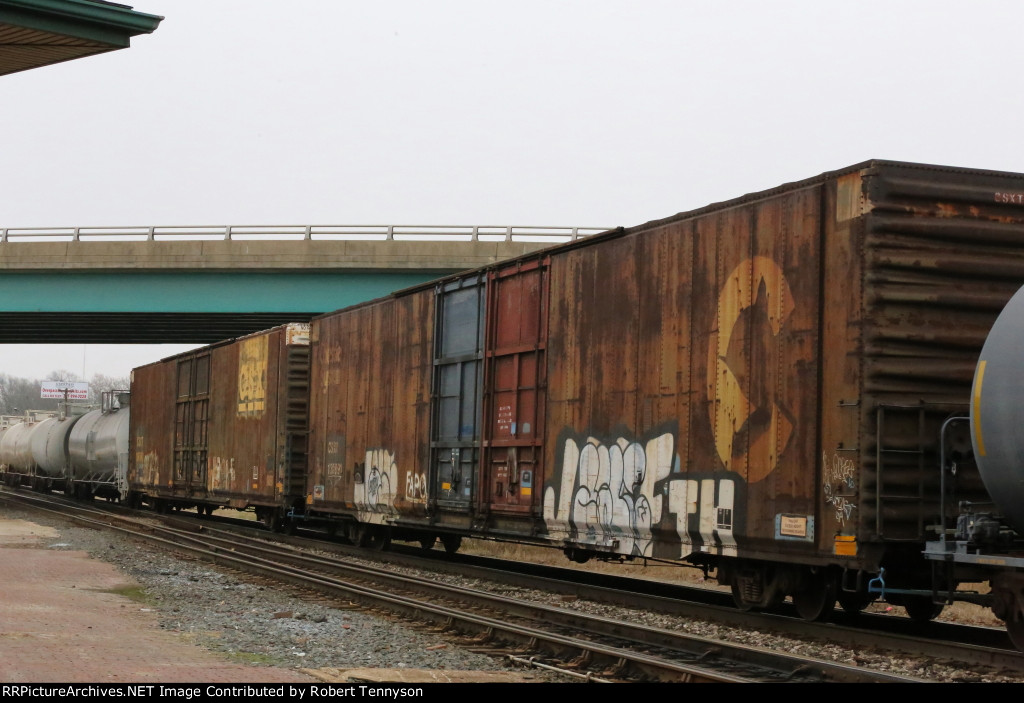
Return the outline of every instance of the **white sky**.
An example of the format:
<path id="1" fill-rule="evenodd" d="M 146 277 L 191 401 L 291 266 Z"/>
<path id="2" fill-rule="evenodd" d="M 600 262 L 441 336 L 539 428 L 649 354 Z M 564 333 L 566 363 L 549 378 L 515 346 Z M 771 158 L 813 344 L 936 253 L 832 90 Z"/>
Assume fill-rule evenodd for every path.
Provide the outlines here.
<path id="1" fill-rule="evenodd" d="M 633 225 L 875 158 L 1024 172 L 1024 141 L 1021 137 L 1024 2 L 883 0 L 745 2 L 668 0 L 494 1 L 200 0 L 134 0 L 134 9 L 166 17 L 155 33 L 136 37 L 129 49 L 0 78 L 0 226 L 303 224 Z M 81 344 L 54 351 L 0 346 L 0 372 L 39 377 L 56 368 L 82 370 Z M 170 353 L 168 348 L 126 358 L 126 347 L 88 347 L 85 374 L 126 375 L 128 368 Z"/>

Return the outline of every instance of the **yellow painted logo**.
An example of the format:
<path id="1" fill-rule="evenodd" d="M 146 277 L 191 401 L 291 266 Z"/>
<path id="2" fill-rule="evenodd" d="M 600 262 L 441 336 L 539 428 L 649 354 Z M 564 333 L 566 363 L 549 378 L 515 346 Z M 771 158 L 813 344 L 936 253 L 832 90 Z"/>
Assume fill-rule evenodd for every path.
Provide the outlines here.
<path id="1" fill-rule="evenodd" d="M 715 400 L 708 408 L 718 455 L 727 470 L 740 470 L 745 462 L 748 483 L 760 481 L 773 471 L 793 432 L 795 421 L 781 399 L 781 382 L 786 371 L 781 351 L 783 330 L 794 309 L 792 294 L 781 268 L 769 257 L 756 256 L 741 263 L 729 274 L 719 296 L 717 327 L 709 339 L 708 398 Z"/>
<path id="2" fill-rule="evenodd" d="M 238 366 L 238 414 L 245 416 L 261 416 L 265 410 L 267 383 L 268 351 L 268 338 L 266 334 L 241 341 Z"/>

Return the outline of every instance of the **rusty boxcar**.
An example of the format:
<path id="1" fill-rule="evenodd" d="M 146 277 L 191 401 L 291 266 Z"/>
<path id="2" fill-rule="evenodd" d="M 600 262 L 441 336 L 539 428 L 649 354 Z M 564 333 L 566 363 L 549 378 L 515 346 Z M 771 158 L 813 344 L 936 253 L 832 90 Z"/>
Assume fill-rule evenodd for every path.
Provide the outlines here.
<path id="1" fill-rule="evenodd" d="M 428 471 L 434 298 L 431 288 L 406 292 L 316 318 L 311 323 L 311 374 L 309 472 L 306 492 L 307 518 L 326 518 L 359 543 L 384 544 L 392 535 L 391 526 L 398 515 L 417 521 L 426 515 L 427 477 Z M 415 538 L 427 540 L 422 533 Z"/>
<path id="2" fill-rule="evenodd" d="M 922 554 L 924 542 L 949 529 L 957 516 L 940 489 L 966 500 L 986 500 L 965 431 L 939 432 L 948 417 L 967 412 L 975 363 L 992 321 L 1024 280 L 1024 175 L 873 161 L 632 228 L 607 233 L 453 277 L 313 321 L 312 442 L 307 504 L 312 515 L 346 516 L 365 540 L 438 535 L 518 539 L 559 546 L 571 557 L 680 559 L 715 570 L 742 607 L 768 606 L 788 595 L 807 618 L 824 617 L 837 599 L 848 609 L 860 609 L 883 588 L 917 618 L 934 616 L 932 568 Z M 956 476 L 941 477 L 940 456 L 957 461 Z"/>
<path id="3" fill-rule="evenodd" d="M 131 455 L 128 480 L 135 499 L 153 504 L 157 509 L 197 507 L 208 514 L 220 505 L 240 509 L 254 507 L 258 517 L 271 526 L 277 526 L 295 506 L 292 496 L 296 496 L 300 508 L 304 492 L 309 369 L 308 325 L 296 323 L 187 352 L 132 370 Z"/>
<path id="4" fill-rule="evenodd" d="M 889 593 L 917 617 L 935 615 L 930 565 L 921 555 L 923 543 L 956 515 L 940 516 L 940 428 L 947 417 L 967 412 L 975 361 L 994 318 L 1024 280 L 1024 212 L 1000 196 L 1024 190 L 1024 176 L 875 161 L 632 229 L 552 256 L 552 300 L 549 345 L 549 435 L 560 439 L 546 454 L 555 462 L 547 482 L 545 508 L 550 534 L 577 548 L 681 559 L 714 566 L 741 606 L 767 606 L 789 594 L 806 618 L 823 616 L 838 599 L 853 610 L 871 600 L 867 580 L 885 568 L 891 582 L 917 594 Z M 962 457 L 956 489 L 961 499 L 985 499 L 969 458 L 969 436 L 950 436 L 949 456 Z"/>

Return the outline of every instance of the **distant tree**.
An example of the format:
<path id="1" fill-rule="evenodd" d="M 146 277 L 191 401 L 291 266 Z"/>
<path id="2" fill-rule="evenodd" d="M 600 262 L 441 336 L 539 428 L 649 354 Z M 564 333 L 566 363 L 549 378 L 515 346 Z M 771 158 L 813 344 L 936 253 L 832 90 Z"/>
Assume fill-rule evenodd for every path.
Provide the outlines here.
<path id="1" fill-rule="evenodd" d="M 110 376 L 100 374 L 94 374 L 89 382 L 89 403 L 99 404 L 103 392 L 114 390 L 130 390 L 130 380 L 128 377 Z"/>
<path id="2" fill-rule="evenodd" d="M 49 381 L 59 381 L 78 382 L 82 381 L 81 377 L 70 371 L 62 369 L 50 372 L 44 380 Z"/>
<path id="3" fill-rule="evenodd" d="M 56 410 L 58 401 L 51 399 L 41 399 L 40 394 L 41 386 L 39 381 L 16 377 L 3 374 L 0 378 L 0 384 L 4 389 L 2 396 L 2 414 L 17 415 L 24 414 L 26 410 Z"/>

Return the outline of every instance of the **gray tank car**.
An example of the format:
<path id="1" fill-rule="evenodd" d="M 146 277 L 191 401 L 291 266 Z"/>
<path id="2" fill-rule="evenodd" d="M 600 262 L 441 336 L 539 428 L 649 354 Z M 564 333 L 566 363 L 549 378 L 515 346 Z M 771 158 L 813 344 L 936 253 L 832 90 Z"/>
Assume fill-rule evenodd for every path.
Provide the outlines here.
<path id="1" fill-rule="evenodd" d="M 0 463 L 4 468 L 5 472 L 22 472 L 30 469 L 32 463 L 31 446 L 29 442 L 29 436 L 36 423 L 22 422 L 8 428 L 0 440 Z"/>
<path id="2" fill-rule="evenodd" d="M 68 471 L 68 456 L 67 445 L 69 432 L 83 415 L 80 408 L 77 413 L 73 407 L 66 412 L 38 423 L 34 426 L 29 436 L 34 467 L 33 471 L 40 488 L 47 489 L 63 489 Z"/>
<path id="3" fill-rule="evenodd" d="M 68 478 L 68 493 L 83 496 L 96 495 L 112 499 L 123 499 L 127 494 L 126 476 L 129 448 L 129 393 L 125 391 L 112 391 L 103 394 L 101 407 L 82 416 L 70 429 L 67 446 L 70 463 L 70 474 Z"/>

